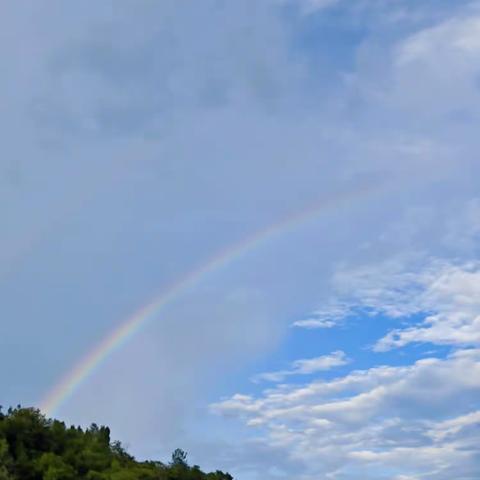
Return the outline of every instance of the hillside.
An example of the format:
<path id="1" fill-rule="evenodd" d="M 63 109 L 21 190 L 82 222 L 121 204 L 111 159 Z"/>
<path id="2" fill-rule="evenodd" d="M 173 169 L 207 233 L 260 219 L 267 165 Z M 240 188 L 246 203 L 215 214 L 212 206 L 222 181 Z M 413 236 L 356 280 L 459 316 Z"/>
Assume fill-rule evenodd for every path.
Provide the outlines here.
<path id="1" fill-rule="evenodd" d="M 233 480 L 232 476 L 224 472 L 205 473 L 197 466 L 191 466 L 187 464 L 185 451 L 178 449 L 173 452 L 171 461 L 167 464 L 156 461 L 137 461 L 125 451 L 120 442 L 110 440 L 110 428 L 93 424 L 88 429 L 73 426 L 67 427 L 64 422 L 46 418 L 38 409 L 17 407 L 4 413 L 0 410 L 0 480 L 190 480 Z"/>

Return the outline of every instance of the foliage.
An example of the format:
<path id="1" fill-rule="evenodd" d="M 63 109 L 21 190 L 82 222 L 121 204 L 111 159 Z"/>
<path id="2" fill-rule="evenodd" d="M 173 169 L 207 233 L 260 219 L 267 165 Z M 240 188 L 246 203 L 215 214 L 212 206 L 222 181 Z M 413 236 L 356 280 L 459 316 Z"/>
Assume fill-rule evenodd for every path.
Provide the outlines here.
<path id="1" fill-rule="evenodd" d="M 190 467 L 187 462 L 187 453 L 180 449 L 173 451 L 171 464 L 167 465 L 157 461 L 136 461 L 123 447 L 119 441 L 111 441 L 109 428 L 93 424 L 85 430 L 79 427 L 67 427 L 63 422 L 46 418 L 39 410 L 31 408 L 22 408 L 20 406 L 3 414 L 0 406 L 0 480 L 179 480 L 234 480 L 229 474 L 218 471 L 214 473 L 205 473 L 197 466 Z"/>
<path id="2" fill-rule="evenodd" d="M 172 454 L 172 458 L 171 463 L 172 466 L 180 466 L 182 467 L 187 465 L 187 453 L 181 449 L 177 447 Z"/>

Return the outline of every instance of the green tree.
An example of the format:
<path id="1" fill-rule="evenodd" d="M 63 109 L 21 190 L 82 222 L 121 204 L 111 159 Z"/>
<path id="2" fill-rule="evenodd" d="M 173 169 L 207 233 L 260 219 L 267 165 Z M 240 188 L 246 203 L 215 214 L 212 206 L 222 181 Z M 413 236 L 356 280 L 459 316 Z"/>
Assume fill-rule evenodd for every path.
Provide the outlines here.
<path id="1" fill-rule="evenodd" d="M 37 409 L 18 407 L 3 413 L 0 407 L 0 480 L 233 480 L 231 476 L 222 472 L 205 473 L 197 466 L 189 467 L 187 463 L 187 453 L 179 448 L 173 452 L 170 464 L 166 465 L 158 461 L 139 462 L 125 450 L 119 441 L 111 441 L 109 428 L 92 424 L 88 429 L 72 426 L 68 427 L 61 421 L 48 419 Z"/>
<path id="2" fill-rule="evenodd" d="M 9 480 L 11 479 L 10 475 L 8 471 L 8 467 L 11 466 L 11 459 L 9 455 L 8 449 L 8 445 L 6 440 L 0 437 L 0 480 Z"/>
<path id="3" fill-rule="evenodd" d="M 76 480 L 76 473 L 74 468 L 70 465 L 66 464 L 61 457 L 51 452 L 46 452 L 37 460 L 37 469 L 42 475 L 42 480 Z"/>
<path id="4" fill-rule="evenodd" d="M 187 466 L 187 453 L 181 449 L 179 448 L 178 448 L 173 451 L 171 458 L 171 465 L 174 466 Z"/>

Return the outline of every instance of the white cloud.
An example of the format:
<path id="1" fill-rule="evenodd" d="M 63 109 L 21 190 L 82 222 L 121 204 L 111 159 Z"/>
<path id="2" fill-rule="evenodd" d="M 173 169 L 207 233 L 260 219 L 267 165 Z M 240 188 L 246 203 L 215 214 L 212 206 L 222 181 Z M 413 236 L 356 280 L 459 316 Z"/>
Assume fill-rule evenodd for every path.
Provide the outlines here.
<path id="1" fill-rule="evenodd" d="M 295 321 L 293 324 L 294 327 L 309 329 L 326 328 L 331 328 L 339 325 L 351 312 L 350 306 L 334 302 L 331 302 L 320 309 L 318 309 L 311 313 L 309 317 L 301 320 Z"/>
<path id="2" fill-rule="evenodd" d="M 293 326 L 307 329 L 328 328 L 336 327 L 337 323 L 334 319 L 325 319 L 319 318 L 315 317 L 312 317 L 294 322 Z"/>
<path id="3" fill-rule="evenodd" d="M 343 351 L 335 351 L 330 354 L 308 359 L 302 359 L 294 361 L 291 366 L 291 369 L 272 372 L 267 372 L 256 375 L 251 379 L 255 382 L 262 381 L 278 382 L 284 380 L 287 376 L 302 375 L 309 375 L 321 371 L 329 370 L 336 367 L 345 365 L 351 362 Z"/>
<path id="4" fill-rule="evenodd" d="M 480 264 L 473 262 L 457 264 L 451 261 L 426 258 L 420 254 L 411 258 L 398 257 L 376 264 L 370 264 L 349 268 L 345 266 L 338 269 L 333 278 L 334 287 L 342 307 L 334 310 L 331 316 L 326 313 L 327 309 L 319 316 L 318 326 L 315 318 L 294 323 L 295 325 L 310 328 L 335 325 L 342 322 L 347 316 L 381 315 L 403 322 L 402 326 L 391 331 L 377 342 L 374 348 L 379 352 L 417 342 L 441 345 L 476 346 L 480 345 Z M 413 320 L 415 315 L 421 317 L 421 321 Z"/>
<path id="5" fill-rule="evenodd" d="M 478 87 L 478 75 L 480 71 L 479 50 L 480 16 L 477 8 L 461 10 L 438 24 L 415 33 L 397 45 L 393 68 L 394 80 L 388 101 L 403 110 L 417 111 L 424 119 L 428 117 L 438 126 L 439 121 L 453 124 L 459 120 L 468 123 L 476 118 L 480 101 L 480 95 Z"/>
<path id="6" fill-rule="evenodd" d="M 414 34 L 402 44 L 398 52 L 397 63 L 401 65 L 422 60 L 437 62 L 438 60 L 437 55 L 440 49 L 447 48 L 449 53 L 453 51 L 461 56 L 467 54 L 475 54 L 480 48 L 479 31 L 480 33 L 480 18 L 471 11 L 469 15 L 462 15 L 448 20 L 431 28 L 426 29 L 418 33 Z"/>
<path id="7" fill-rule="evenodd" d="M 380 351 L 403 346 L 413 342 L 419 342 L 448 345 L 471 346 L 480 345 L 480 267 L 476 264 L 462 266 L 448 265 L 443 265 L 420 274 L 419 277 L 424 288 L 414 299 L 418 311 L 429 312 L 421 324 L 405 328 L 396 329 L 390 332 L 377 343 L 375 348 Z"/>
<path id="8" fill-rule="evenodd" d="M 417 296 L 423 289 L 423 277 L 416 272 L 419 261 L 416 256 L 410 257 L 397 256 L 382 262 L 365 264 L 354 268 L 339 267 L 333 276 L 332 280 L 335 290 L 344 303 L 350 305 L 350 310 L 355 308 L 368 309 L 372 314 L 381 313 L 394 318 L 410 315 L 418 312 L 421 308 L 418 302 Z"/>
<path id="9" fill-rule="evenodd" d="M 434 424 L 428 432 L 428 435 L 437 441 L 442 441 L 448 439 L 462 440 L 462 433 L 471 428 L 480 427 L 480 411 L 479 410 Z"/>
<path id="10" fill-rule="evenodd" d="M 237 395 L 213 405 L 212 409 L 219 414 L 240 419 L 256 431 L 264 444 L 283 452 L 286 465 L 290 461 L 300 461 L 304 465 L 297 478 L 317 478 L 322 475 L 326 478 L 354 479 L 359 477 L 390 479 L 401 475 L 449 480 L 452 469 L 458 469 L 456 478 L 468 480 L 472 471 L 478 469 L 478 452 L 479 430 L 473 428 L 479 421 L 478 410 L 471 410 L 480 392 L 480 350 L 469 350 L 455 354 L 444 360 L 430 358 L 421 360 L 410 366 L 398 367 L 379 367 L 354 372 L 330 381 L 315 381 L 302 386 L 281 386 L 266 391 L 258 396 Z M 468 431 L 468 439 L 462 434 Z"/>

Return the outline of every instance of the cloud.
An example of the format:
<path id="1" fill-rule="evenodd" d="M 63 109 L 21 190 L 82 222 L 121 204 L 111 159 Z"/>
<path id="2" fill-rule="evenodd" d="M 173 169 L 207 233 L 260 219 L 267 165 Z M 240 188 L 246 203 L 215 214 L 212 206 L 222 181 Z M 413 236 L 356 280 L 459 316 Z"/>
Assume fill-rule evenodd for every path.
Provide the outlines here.
<path id="1" fill-rule="evenodd" d="M 428 435 L 437 441 L 443 441 L 446 439 L 453 439 L 461 441 L 466 441 L 470 442 L 470 439 L 464 434 L 476 433 L 471 430 L 480 427 L 480 411 L 473 411 L 473 412 L 440 422 L 436 424 L 429 430 Z"/>
<path id="2" fill-rule="evenodd" d="M 317 372 L 329 370 L 336 367 L 345 365 L 351 362 L 343 351 L 335 351 L 330 354 L 308 359 L 301 359 L 293 362 L 290 370 L 284 370 L 273 372 L 261 373 L 253 377 L 252 381 L 256 382 L 263 381 L 277 382 L 282 381 L 288 376 L 301 375 L 310 375 Z"/>
<path id="3" fill-rule="evenodd" d="M 480 271 L 478 263 L 474 262 L 458 265 L 445 260 L 424 259 L 424 265 L 398 259 L 375 265 L 367 265 L 354 269 L 340 269 L 335 276 L 336 289 L 340 292 L 349 292 L 351 308 L 363 309 L 370 315 L 384 315 L 394 318 L 407 320 L 414 315 L 423 317 L 420 323 L 412 325 L 393 330 L 377 342 L 375 349 L 382 351 L 416 342 L 430 343 L 442 345 L 474 346 L 479 344 L 479 326 L 480 304 L 478 300 L 480 292 Z M 340 297 L 346 302 L 348 297 Z"/>
<path id="4" fill-rule="evenodd" d="M 327 328 L 333 328 L 339 324 L 351 313 L 350 306 L 332 302 L 324 307 L 316 310 L 307 318 L 293 322 L 293 326 L 296 327 L 308 329 Z"/>
<path id="5" fill-rule="evenodd" d="M 429 312 L 421 324 L 406 328 L 397 329 L 390 332 L 377 343 L 375 348 L 380 351 L 401 347 L 414 342 L 432 343 L 441 345 L 478 346 L 480 342 L 480 270 L 477 264 L 463 266 L 447 265 L 439 267 L 438 270 L 421 275 L 424 289 L 417 298 L 418 306 L 418 311 Z"/>
<path id="6" fill-rule="evenodd" d="M 457 264 L 452 261 L 429 258 L 421 255 L 417 255 L 412 258 L 397 257 L 377 264 L 368 264 L 350 268 L 343 266 L 336 271 L 332 279 L 340 307 L 332 309 L 332 315 L 328 316 L 328 309 L 323 310 L 320 317 L 297 322 L 294 325 L 306 328 L 320 328 L 346 322 L 349 316 L 385 316 L 403 323 L 402 327 L 394 329 L 376 343 L 375 350 L 382 351 L 405 346 L 411 343 L 430 343 L 438 345 L 467 346 L 478 346 L 480 341 L 480 265 L 475 261 Z"/>
<path id="7" fill-rule="evenodd" d="M 449 479 L 452 470 L 458 470 L 456 478 L 467 479 L 478 467 L 478 450 L 474 445 L 479 439 L 477 410 L 471 410 L 480 391 L 480 350 L 470 350 L 456 353 L 445 359 L 425 358 L 405 367 L 392 367 L 386 366 L 356 371 L 329 381 L 316 380 L 301 386 L 280 386 L 256 396 L 238 394 L 211 406 L 215 412 L 244 422 L 253 429 L 252 434 L 259 435 L 266 446 L 283 451 L 286 463 L 290 460 L 300 462 L 304 465 L 297 478 L 313 478 L 321 476 L 346 479 L 362 477 L 373 478 L 392 478 L 396 475 L 409 475 L 413 478 Z"/>
<path id="8" fill-rule="evenodd" d="M 442 122 L 453 125 L 458 124 L 468 125 L 476 116 L 480 99 L 477 78 L 480 66 L 477 55 L 480 48 L 478 37 L 480 22 L 477 3 L 472 3 L 469 8 L 459 9 L 443 21 L 414 33 L 397 45 L 393 63 L 393 88 L 390 93 L 390 98 L 385 99 L 404 111 L 419 111 L 424 119 L 429 118 L 436 127 Z"/>
<path id="9" fill-rule="evenodd" d="M 323 319 L 315 316 L 310 318 L 305 319 L 294 322 L 293 326 L 309 329 L 326 328 L 331 328 L 336 326 L 337 322 L 332 319 Z"/>

